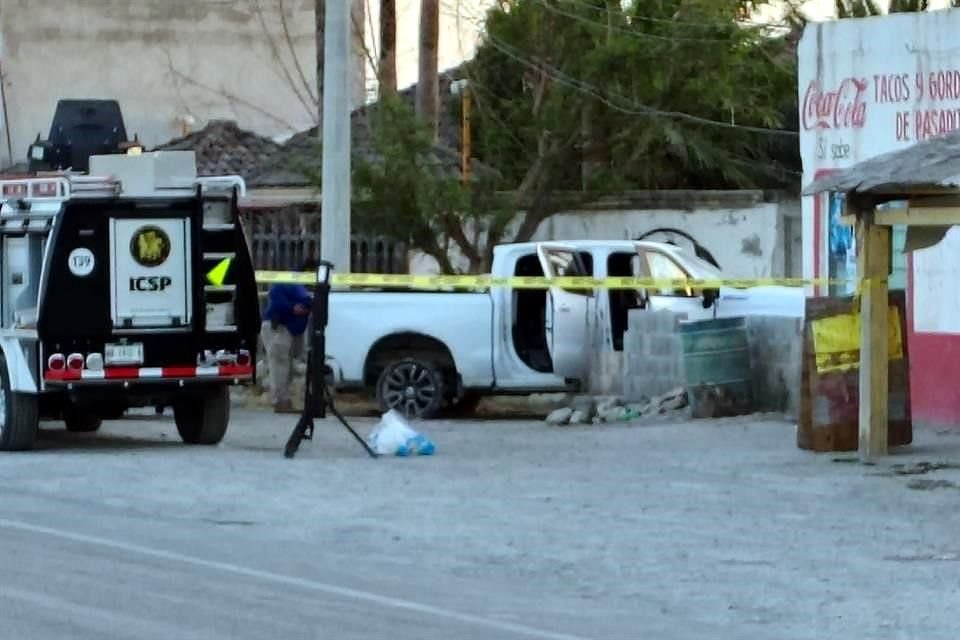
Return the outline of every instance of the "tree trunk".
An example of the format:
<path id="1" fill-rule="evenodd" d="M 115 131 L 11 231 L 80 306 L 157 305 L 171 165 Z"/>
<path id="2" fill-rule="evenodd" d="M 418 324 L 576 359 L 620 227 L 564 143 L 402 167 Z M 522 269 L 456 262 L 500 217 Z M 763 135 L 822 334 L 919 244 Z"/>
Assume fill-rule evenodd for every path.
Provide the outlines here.
<path id="1" fill-rule="evenodd" d="M 315 8 L 316 70 L 318 103 L 317 107 L 318 111 L 318 136 L 321 135 L 323 118 L 323 88 L 325 37 L 325 0 L 315 0 Z"/>
<path id="2" fill-rule="evenodd" d="M 421 0 L 419 58 L 419 72 L 418 79 L 416 111 L 422 122 L 426 124 L 432 132 L 434 141 L 438 139 L 439 119 L 439 94 L 438 61 L 439 27 L 439 0 Z"/>
<path id="3" fill-rule="evenodd" d="M 380 0 L 380 54 L 378 74 L 379 88 L 380 98 L 397 93 L 396 46 L 396 0 Z"/>

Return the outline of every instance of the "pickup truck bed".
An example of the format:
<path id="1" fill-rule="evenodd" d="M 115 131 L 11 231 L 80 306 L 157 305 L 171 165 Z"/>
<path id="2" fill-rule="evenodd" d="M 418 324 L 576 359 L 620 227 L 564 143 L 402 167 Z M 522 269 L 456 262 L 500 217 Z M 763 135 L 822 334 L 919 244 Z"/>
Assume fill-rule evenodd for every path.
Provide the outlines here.
<path id="1" fill-rule="evenodd" d="M 493 322 L 493 303 L 489 293 L 368 291 L 335 291 L 330 294 L 330 318 L 326 332 L 328 351 L 337 355 L 335 361 L 330 363 L 341 387 L 369 387 L 375 385 L 384 367 L 390 362 L 412 354 L 435 351 L 438 366 L 454 365 L 447 375 L 458 375 L 464 387 L 491 387 L 494 381 L 492 360 Z M 445 380 L 446 385 L 455 389 L 454 380 Z"/>

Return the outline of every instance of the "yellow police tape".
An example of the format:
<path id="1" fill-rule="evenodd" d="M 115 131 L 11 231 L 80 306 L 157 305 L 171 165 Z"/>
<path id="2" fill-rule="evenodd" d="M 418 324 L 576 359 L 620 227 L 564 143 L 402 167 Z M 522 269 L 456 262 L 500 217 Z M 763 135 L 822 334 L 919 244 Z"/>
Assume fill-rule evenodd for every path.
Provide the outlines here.
<path id="1" fill-rule="evenodd" d="M 434 290 L 458 289 L 471 290 L 504 287 L 522 289 L 546 289 L 552 287 L 559 287 L 567 289 L 599 289 L 626 290 L 642 288 L 656 288 L 709 289 L 723 286 L 738 288 L 769 285 L 798 287 L 812 285 L 845 284 L 854 280 L 832 279 L 771 278 L 721 279 L 700 280 L 688 279 L 667 279 L 624 277 L 593 278 L 589 277 L 497 277 L 486 275 L 433 275 L 336 273 L 331 276 L 331 286 L 364 287 L 389 287 Z M 285 283 L 311 285 L 316 283 L 316 274 L 307 272 L 267 271 L 256 271 L 257 283 L 266 284 Z"/>

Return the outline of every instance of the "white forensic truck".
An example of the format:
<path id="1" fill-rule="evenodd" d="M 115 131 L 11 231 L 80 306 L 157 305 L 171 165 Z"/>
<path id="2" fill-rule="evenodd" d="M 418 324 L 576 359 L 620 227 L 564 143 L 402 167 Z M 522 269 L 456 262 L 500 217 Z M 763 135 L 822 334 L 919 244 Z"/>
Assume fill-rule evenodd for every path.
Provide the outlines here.
<path id="1" fill-rule="evenodd" d="M 327 361 L 338 389 L 373 389 L 382 410 L 395 408 L 409 415 L 424 418 L 471 411 L 482 395 L 577 390 L 588 369 L 591 352 L 596 349 L 621 350 L 630 309 L 670 310 L 687 313 L 688 320 L 753 315 L 804 317 L 804 289 L 797 287 L 761 286 L 696 291 L 690 287 L 635 290 L 598 289 L 594 290 L 536 289 L 496 287 L 484 292 L 332 291 L 327 331 Z M 491 272 L 494 277 L 535 276 L 641 277 L 662 280 L 715 280 L 724 278 L 723 272 L 686 249 L 660 241 L 589 241 L 504 244 L 495 248 Z"/>
<path id="2" fill-rule="evenodd" d="M 41 417 L 64 420 L 70 431 L 96 431 L 103 419 L 120 418 L 128 407 L 172 407 L 178 432 L 186 444 L 213 444 L 221 440 L 229 424 L 229 385 L 252 383 L 260 317 L 254 271 L 238 213 L 238 201 L 246 187 L 237 176 L 198 178 L 193 151 L 146 152 L 136 149 L 127 154 L 90 155 L 88 172 L 60 170 L 34 172 L 26 177 L 0 177 L 0 451 L 32 449 Z"/>

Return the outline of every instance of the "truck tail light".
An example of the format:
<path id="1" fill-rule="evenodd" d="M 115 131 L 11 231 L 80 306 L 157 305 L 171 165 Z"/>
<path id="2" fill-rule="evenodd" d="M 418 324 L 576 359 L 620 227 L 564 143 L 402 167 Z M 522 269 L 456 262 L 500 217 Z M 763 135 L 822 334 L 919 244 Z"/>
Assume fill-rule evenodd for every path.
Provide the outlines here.
<path id="1" fill-rule="evenodd" d="M 78 371 L 83 369 L 84 365 L 84 358 L 82 354 L 78 353 L 71 353 L 67 358 L 67 368 L 74 371 Z"/>
<path id="2" fill-rule="evenodd" d="M 51 355 L 48 359 L 48 369 L 55 371 L 61 371 L 65 369 L 66 365 L 66 359 L 64 355 L 59 353 L 56 353 Z"/>
<path id="3" fill-rule="evenodd" d="M 25 197 L 27 194 L 27 183 L 14 183 L 12 184 L 4 184 L 2 190 L 3 196 L 7 198 L 20 197 Z"/>
<path id="4" fill-rule="evenodd" d="M 48 182 L 39 182 L 33 184 L 33 196 L 38 197 L 54 197 L 58 195 L 58 191 L 59 183 L 56 181 L 52 181 Z"/>
<path id="5" fill-rule="evenodd" d="M 98 353 L 89 353 L 86 358 L 86 369 L 93 371 L 100 371 L 104 369 L 104 358 L 102 354 Z"/>
<path id="6" fill-rule="evenodd" d="M 250 364 L 250 352 L 247 350 L 239 350 L 236 361 L 237 365 L 242 366 L 246 366 Z"/>

